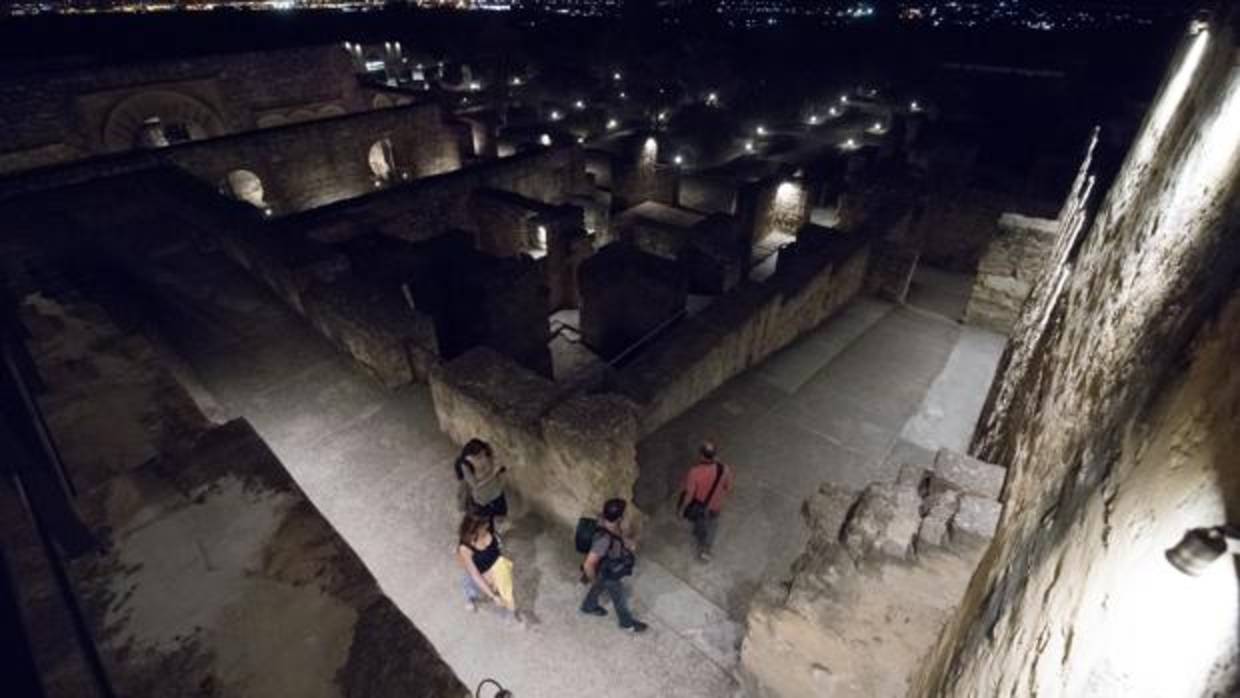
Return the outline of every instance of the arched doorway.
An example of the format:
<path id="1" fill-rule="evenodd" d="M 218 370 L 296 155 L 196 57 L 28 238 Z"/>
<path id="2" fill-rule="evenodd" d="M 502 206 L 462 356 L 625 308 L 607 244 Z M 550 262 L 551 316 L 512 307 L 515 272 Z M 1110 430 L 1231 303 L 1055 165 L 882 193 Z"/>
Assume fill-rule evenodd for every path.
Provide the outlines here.
<path id="1" fill-rule="evenodd" d="M 138 147 L 158 147 L 223 135 L 227 130 L 222 119 L 210 106 L 198 99 L 182 93 L 169 90 L 152 90 L 131 95 L 117 104 L 108 115 L 101 135 L 104 148 L 109 152 L 123 151 Z"/>

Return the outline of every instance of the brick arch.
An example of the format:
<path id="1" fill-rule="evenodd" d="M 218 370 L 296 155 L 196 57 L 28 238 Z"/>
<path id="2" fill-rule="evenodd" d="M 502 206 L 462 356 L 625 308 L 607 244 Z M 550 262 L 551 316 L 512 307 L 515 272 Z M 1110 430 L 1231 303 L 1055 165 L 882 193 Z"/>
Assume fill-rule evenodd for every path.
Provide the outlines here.
<path id="1" fill-rule="evenodd" d="M 165 124 L 180 124 L 185 126 L 192 140 L 215 137 L 223 134 L 227 131 L 224 121 L 213 108 L 201 100 L 183 93 L 171 90 L 152 90 L 132 94 L 112 108 L 104 122 L 102 138 L 105 149 L 109 151 L 120 151 L 132 149 L 138 141 L 145 123 L 154 118 Z"/>

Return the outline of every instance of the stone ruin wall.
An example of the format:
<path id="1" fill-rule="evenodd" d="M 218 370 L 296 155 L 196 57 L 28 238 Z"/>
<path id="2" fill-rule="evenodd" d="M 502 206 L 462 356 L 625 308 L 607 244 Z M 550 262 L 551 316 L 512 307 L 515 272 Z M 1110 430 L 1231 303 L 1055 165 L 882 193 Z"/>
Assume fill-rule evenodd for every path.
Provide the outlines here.
<path id="1" fill-rule="evenodd" d="M 1212 20 L 1205 32 L 1186 34 L 1132 149 L 1082 241 L 1060 241 L 1057 255 L 1027 305 L 974 444 L 980 456 L 1009 468 L 1004 519 L 961 607 L 911 694 L 929 696 L 1112 695 L 1173 697 L 1228 694 L 1236 688 L 1237 584 L 1233 567 L 1224 563 L 1199 578 L 1186 577 L 1168 565 L 1162 554 L 1189 528 L 1236 520 L 1240 489 L 1233 460 L 1240 440 L 1240 390 L 1234 359 L 1240 352 L 1240 297 L 1237 293 L 1240 240 L 1240 64 L 1235 63 L 1238 11 L 1233 5 L 1229 15 Z"/>
<path id="2" fill-rule="evenodd" d="M 803 232 L 797 243 L 782 252 L 776 273 L 761 284 L 744 283 L 719 298 L 699 315 L 684 320 L 642 352 L 611 380 L 616 389 L 641 405 L 641 434 L 649 434 L 692 406 L 727 381 L 819 325 L 860 292 L 868 263 L 869 245 L 860 236 L 823 231 Z"/>
<path id="3" fill-rule="evenodd" d="M 117 112 L 130 106 L 159 109 L 170 95 L 179 102 L 192 103 L 217 120 L 221 128 L 220 135 L 367 109 L 347 54 L 337 44 L 254 53 L 223 54 L 146 63 L 49 70 L 44 66 L 18 74 L 14 71 L 0 78 L 0 121 L 7 123 L 5 152 L 0 152 L 0 172 L 11 173 L 115 151 L 104 145 L 110 118 L 141 118 Z"/>
<path id="4" fill-rule="evenodd" d="M 984 327 L 1006 334 L 1012 330 L 1022 307 L 1050 257 L 1057 238 L 1058 221 L 1006 213 L 999 218 L 997 235 L 990 243 L 980 261 L 965 315 L 965 323 Z"/>
<path id="5" fill-rule="evenodd" d="M 252 696 L 351 695 L 436 698 L 469 694 L 429 642 L 384 594 L 355 553 L 311 503 L 251 426 L 243 420 L 214 424 L 164 366 L 158 351 L 143 336 L 120 331 L 105 311 L 72 291 L 61 290 L 55 299 L 36 293 L 26 295 L 20 314 L 31 335 L 27 343 L 46 389 L 38 399 L 51 435 L 78 490 L 75 505 L 86 524 L 107 548 L 66 561 L 66 570 L 116 695 L 200 695 L 203 691 Z M 72 659 L 60 639 L 39 643 L 41 665 L 54 681 L 74 681 Z M 24 620 L 38 636 L 53 608 L 37 602 L 23 607 Z M 52 593 L 51 581 L 22 577 L 23 591 L 44 583 L 44 593 Z M 316 642 L 292 642 L 312 630 Z"/>
<path id="6" fill-rule="evenodd" d="M 933 464 L 904 464 L 896 481 L 875 483 L 858 492 L 827 484 L 804 502 L 802 513 L 809 532 L 808 542 L 786 575 L 768 578 L 749 608 L 741 654 L 741 680 L 753 698 L 791 698 L 815 696 L 838 698 L 903 698 L 918 667 L 961 598 L 999 518 L 1004 469 L 944 449 L 935 456 Z"/>
<path id="7" fill-rule="evenodd" d="M 375 177 L 367 160 L 371 146 L 382 138 L 391 138 L 397 166 L 410 169 L 411 176 L 428 176 L 459 168 L 461 158 L 449 136 L 437 105 L 426 104 L 389 109 L 286 126 L 150 150 L 135 151 L 28 173 L 0 184 L 0 198 L 168 165 L 184 170 L 214 190 L 220 189 L 230 171 L 249 170 L 261 180 L 266 203 L 279 215 L 301 211 L 373 192 Z"/>

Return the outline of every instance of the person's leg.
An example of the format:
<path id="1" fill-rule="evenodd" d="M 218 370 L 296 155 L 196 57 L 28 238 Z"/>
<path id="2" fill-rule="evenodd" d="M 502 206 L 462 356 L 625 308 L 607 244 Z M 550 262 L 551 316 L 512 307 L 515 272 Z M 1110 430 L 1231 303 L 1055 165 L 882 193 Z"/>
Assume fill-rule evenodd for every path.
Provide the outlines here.
<path id="1" fill-rule="evenodd" d="M 482 592 L 477 586 L 471 575 L 464 573 L 462 579 L 462 587 L 466 597 L 468 609 L 472 611 L 476 610 L 476 605 L 478 600 L 481 596 Z"/>
<path id="2" fill-rule="evenodd" d="M 718 528 L 718 513 L 710 512 L 702 519 L 703 525 L 703 529 L 700 541 L 700 552 L 702 556 L 708 559 L 711 555 Z"/>
<path id="3" fill-rule="evenodd" d="M 709 516 L 705 515 L 693 521 L 692 530 L 695 543 L 695 552 L 700 555 L 705 550 L 706 546 L 707 533 L 706 528 Z"/>
<path id="4" fill-rule="evenodd" d="M 594 579 L 580 608 L 580 610 L 585 613 L 602 616 L 607 614 L 606 610 L 599 605 L 599 598 L 604 589 L 604 583 L 601 576 Z"/>
<path id="5" fill-rule="evenodd" d="M 628 628 L 634 625 L 634 619 L 628 606 L 627 591 L 620 580 L 607 580 L 602 584 L 612 601 L 613 606 L 616 611 L 620 627 L 624 628 Z"/>

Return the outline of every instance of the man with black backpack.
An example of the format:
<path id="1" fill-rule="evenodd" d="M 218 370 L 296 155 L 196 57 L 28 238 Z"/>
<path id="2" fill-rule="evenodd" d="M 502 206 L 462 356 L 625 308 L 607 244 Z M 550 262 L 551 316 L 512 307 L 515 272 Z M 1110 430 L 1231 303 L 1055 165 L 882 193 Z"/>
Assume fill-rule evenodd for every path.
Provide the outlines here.
<path id="1" fill-rule="evenodd" d="M 627 592 L 622 583 L 623 578 L 632 575 L 636 557 L 622 534 L 621 524 L 627 507 L 624 499 L 610 499 L 605 503 L 601 517 L 595 524 L 592 532 L 588 530 L 591 519 L 582 519 L 578 529 L 578 548 L 584 547 L 582 539 L 588 536 L 590 543 L 582 569 L 582 582 L 590 584 L 590 588 L 581 606 L 581 612 L 604 617 L 608 613 L 599 603 L 600 596 L 605 592 L 609 595 L 618 617 L 620 628 L 638 633 L 644 632 L 649 626 L 633 617 L 628 606 Z"/>
<path id="2" fill-rule="evenodd" d="M 689 470 L 679 502 L 679 515 L 692 522 L 698 557 L 703 562 L 710 562 L 712 548 L 718 525 L 718 517 L 724 501 L 733 488 L 733 476 L 731 470 L 717 459 L 715 444 L 705 441 L 700 447 L 698 463 Z"/>

